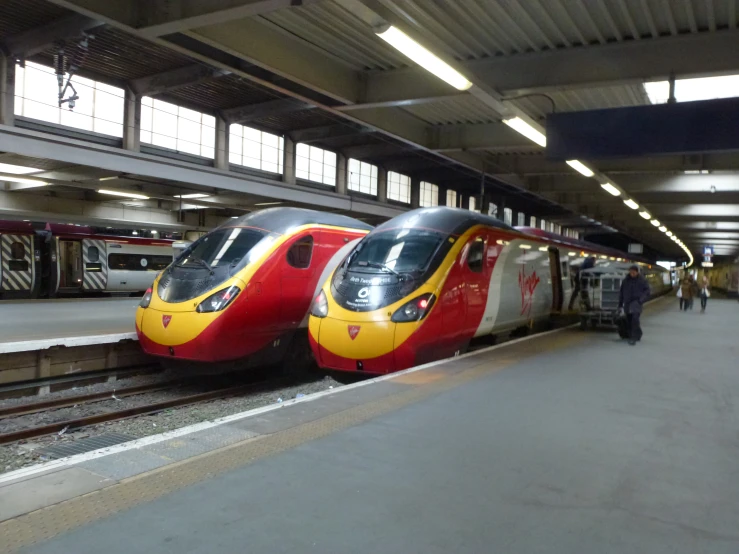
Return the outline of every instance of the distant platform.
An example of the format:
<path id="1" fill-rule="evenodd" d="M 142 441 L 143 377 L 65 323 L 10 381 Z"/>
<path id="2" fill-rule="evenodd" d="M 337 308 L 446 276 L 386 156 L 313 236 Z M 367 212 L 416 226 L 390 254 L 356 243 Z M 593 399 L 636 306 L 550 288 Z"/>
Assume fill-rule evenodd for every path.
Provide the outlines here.
<path id="1" fill-rule="evenodd" d="M 136 307 L 140 300 L 136 298 L 100 298 L 98 299 L 69 299 L 13 301 L 0 303 L 0 354 L 4 354 L 37 350 L 43 350 L 56 346 L 74 347 L 118 342 L 124 340 L 136 340 L 134 321 Z"/>

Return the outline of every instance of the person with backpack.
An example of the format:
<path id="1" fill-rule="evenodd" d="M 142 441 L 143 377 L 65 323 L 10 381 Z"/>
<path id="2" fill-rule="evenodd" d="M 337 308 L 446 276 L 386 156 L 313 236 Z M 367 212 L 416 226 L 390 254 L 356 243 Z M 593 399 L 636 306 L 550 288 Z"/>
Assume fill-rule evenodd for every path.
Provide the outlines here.
<path id="1" fill-rule="evenodd" d="M 621 285 L 619 301 L 619 310 L 623 310 L 626 316 L 628 336 L 628 344 L 634 346 L 636 342 L 641 340 L 643 334 L 640 324 L 640 319 L 643 304 L 648 300 L 651 294 L 649 285 L 644 276 L 641 274 L 637 265 L 632 265 L 627 276 L 623 280 Z"/>

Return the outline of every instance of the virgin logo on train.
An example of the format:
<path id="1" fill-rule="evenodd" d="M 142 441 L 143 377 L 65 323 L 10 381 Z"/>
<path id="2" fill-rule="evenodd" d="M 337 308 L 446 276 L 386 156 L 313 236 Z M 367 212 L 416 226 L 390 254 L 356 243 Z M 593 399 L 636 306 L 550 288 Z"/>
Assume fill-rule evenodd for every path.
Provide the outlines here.
<path id="1" fill-rule="evenodd" d="M 521 293 L 521 315 L 523 315 L 531 312 L 533 301 L 533 296 L 540 279 L 537 275 L 535 270 L 529 275 L 526 274 L 525 266 L 521 268 L 519 275 L 519 285 Z"/>
<path id="2" fill-rule="evenodd" d="M 162 323 L 164 328 L 166 329 L 170 323 L 172 318 L 172 316 L 170 315 L 163 315 L 162 318 Z"/>
<path id="3" fill-rule="evenodd" d="M 350 325 L 348 327 L 348 333 L 351 339 L 354 340 L 358 334 L 362 326 Z"/>
<path id="4" fill-rule="evenodd" d="M 362 299 L 366 298 L 369 294 L 369 288 L 367 287 L 363 287 L 365 288 L 360 289 L 357 294 L 358 298 Z"/>

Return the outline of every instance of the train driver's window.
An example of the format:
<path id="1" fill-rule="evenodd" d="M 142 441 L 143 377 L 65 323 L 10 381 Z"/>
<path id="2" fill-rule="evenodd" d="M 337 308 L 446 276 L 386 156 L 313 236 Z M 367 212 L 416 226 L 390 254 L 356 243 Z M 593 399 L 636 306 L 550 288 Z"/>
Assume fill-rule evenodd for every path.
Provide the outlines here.
<path id="1" fill-rule="evenodd" d="M 482 237 L 477 237 L 471 245 L 468 253 L 467 260 L 469 269 L 474 272 L 483 272 L 483 264 L 485 245 L 484 241 Z"/>
<path id="2" fill-rule="evenodd" d="M 23 243 L 19 242 L 12 243 L 10 248 L 11 258 L 15 260 L 23 260 L 25 257 L 25 247 Z"/>
<path id="3" fill-rule="evenodd" d="M 308 236 L 297 240 L 290 248 L 287 253 L 287 263 L 293 267 L 300 269 L 305 269 L 309 267 L 312 255 L 313 245 L 313 236 Z"/>
<path id="4" fill-rule="evenodd" d="M 99 260 L 99 251 L 98 247 L 93 246 L 89 246 L 87 251 L 87 255 L 89 263 L 90 262 L 98 262 Z"/>

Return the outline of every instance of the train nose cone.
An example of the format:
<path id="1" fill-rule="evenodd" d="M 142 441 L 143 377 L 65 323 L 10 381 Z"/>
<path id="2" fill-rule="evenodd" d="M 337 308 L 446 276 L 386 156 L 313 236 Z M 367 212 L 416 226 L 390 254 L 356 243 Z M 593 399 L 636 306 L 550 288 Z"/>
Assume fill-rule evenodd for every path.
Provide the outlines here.
<path id="1" fill-rule="evenodd" d="M 318 354 L 322 365 L 329 368 L 348 371 L 363 371 L 369 373 L 386 373 L 394 370 L 394 358 L 393 353 L 395 329 L 396 324 L 390 321 L 348 321 L 327 317 L 320 320 L 320 327 L 317 338 Z M 314 327 L 312 331 L 315 340 L 316 329 Z"/>

